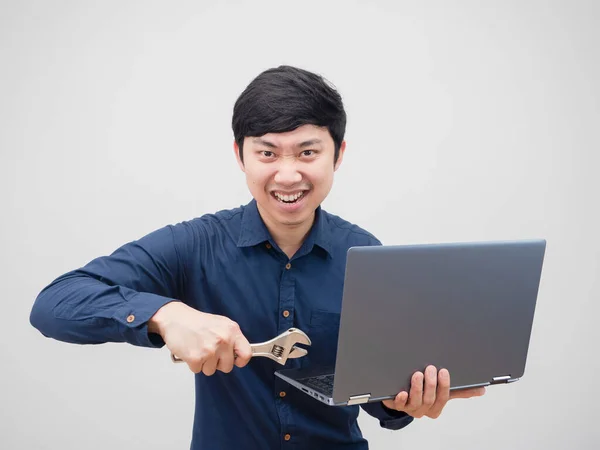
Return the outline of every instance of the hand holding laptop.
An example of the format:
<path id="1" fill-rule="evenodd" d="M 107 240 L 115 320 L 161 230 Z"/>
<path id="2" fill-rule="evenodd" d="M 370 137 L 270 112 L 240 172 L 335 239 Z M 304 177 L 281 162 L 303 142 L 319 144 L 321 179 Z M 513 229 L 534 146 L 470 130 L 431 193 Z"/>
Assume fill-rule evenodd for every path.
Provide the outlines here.
<path id="1" fill-rule="evenodd" d="M 398 394 L 395 399 L 383 400 L 384 406 L 390 409 L 405 412 L 411 416 L 416 418 L 420 418 L 424 416 L 434 419 L 438 418 L 449 400 L 457 398 L 465 398 L 478 397 L 485 394 L 485 387 L 469 388 L 450 391 L 450 375 L 447 369 L 442 369 L 438 372 L 436 367 L 432 366 L 427 366 L 424 374 L 421 372 L 417 372 L 412 376 L 411 381 L 410 393 L 403 391 Z"/>

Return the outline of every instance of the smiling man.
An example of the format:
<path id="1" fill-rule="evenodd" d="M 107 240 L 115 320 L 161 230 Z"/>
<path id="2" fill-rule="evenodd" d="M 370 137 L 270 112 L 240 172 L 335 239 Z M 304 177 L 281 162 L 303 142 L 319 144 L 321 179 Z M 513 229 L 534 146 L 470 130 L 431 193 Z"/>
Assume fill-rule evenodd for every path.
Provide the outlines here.
<path id="1" fill-rule="evenodd" d="M 191 449 L 338 449 L 365 449 L 369 447 L 356 421 L 361 408 L 379 421 L 382 427 L 399 430 L 418 417 L 438 417 L 450 398 L 482 396 L 483 388 L 450 393 L 450 373 L 433 367 L 414 374 L 409 392 L 400 392 L 394 400 L 344 407 L 329 407 L 288 386 L 273 373 L 282 367 L 267 358 L 251 358 L 250 342 L 263 342 L 294 326 L 307 333 L 313 342 L 307 357 L 289 360 L 286 367 L 301 367 L 308 364 L 332 364 L 335 359 L 347 248 L 362 245 L 381 245 L 374 235 L 320 208 L 328 194 L 344 157 L 346 116 L 340 95 L 320 76 L 298 68 L 283 66 L 260 73 L 238 98 L 233 111 L 234 152 L 239 165 L 245 175 L 252 199 L 248 204 L 161 228 L 56 279 L 39 294 L 31 313 L 30 321 L 44 336 L 77 344 L 120 342 L 149 347 L 167 347 L 194 371 L 196 402 Z"/>
<path id="2" fill-rule="evenodd" d="M 280 249 L 291 259 L 300 247 L 314 222 L 316 210 L 328 194 L 332 186 L 334 172 L 340 166 L 345 148 L 345 142 L 335 143 L 326 128 L 305 124 L 292 131 L 277 133 L 269 133 L 260 138 L 244 138 L 244 142 L 234 144 L 237 158 L 241 169 L 246 175 L 248 185 L 262 220 Z"/>

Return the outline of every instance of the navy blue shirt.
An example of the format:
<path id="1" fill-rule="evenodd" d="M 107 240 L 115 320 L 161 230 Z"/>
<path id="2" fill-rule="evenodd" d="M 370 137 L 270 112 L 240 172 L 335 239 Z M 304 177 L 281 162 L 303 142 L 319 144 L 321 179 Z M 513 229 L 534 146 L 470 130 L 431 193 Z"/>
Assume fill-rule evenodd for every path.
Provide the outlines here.
<path id="1" fill-rule="evenodd" d="M 311 364 L 331 364 L 335 362 L 347 249 L 352 246 L 381 245 L 375 237 L 361 228 L 318 208 L 313 226 L 302 246 L 290 260 L 271 238 L 253 199 L 249 204 L 162 228 L 117 249 L 112 255 L 96 258 L 83 267 L 60 276 L 41 292 L 35 302 L 30 317 L 31 322 L 44 336 L 71 343 L 94 344 L 109 342 L 126 342 L 139 346 L 160 348 L 165 344 L 160 336 L 147 331 L 147 322 L 160 307 L 171 301 L 181 301 L 201 311 L 225 316 L 238 323 L 249 343 L 266 341 L 294 326 L 307 333 L 312 342 L 307 356 L 288 360 L 285 368 L 302 367 Z M 252 358 L 244 368 L 236 368 L 228 374 L 217 371 L 213 376 L 195 375 L 195 411 L 191 449 L 352 449 L 368 449 L 356 420 L 361 408 L 380 421 L 381 427 L 400 430 L 414 419 L 407 414 L 389 410 L 379 402 L 347 407 L 330 407 L 286 384 L 274 375 L 282 366 L 266 358 Z"/>

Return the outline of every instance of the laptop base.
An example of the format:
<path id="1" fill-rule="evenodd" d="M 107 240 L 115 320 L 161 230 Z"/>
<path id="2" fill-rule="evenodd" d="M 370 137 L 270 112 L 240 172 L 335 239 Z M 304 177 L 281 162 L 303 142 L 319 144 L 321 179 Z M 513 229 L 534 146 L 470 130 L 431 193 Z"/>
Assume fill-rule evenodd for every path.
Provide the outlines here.
<path id="1" fill-rule="evenodd" d="M 373 398 L 369 395 L 358 395 L 349 397 L 347 401 L 336 402 L 333 397 L 333 390 L 335 377 L 333 368 L 321 368 L 317 369 L 306 368 L 302 369 L 288 369 L 275 372 L 275 375 L 306 394 L 330 406 L 349 406 L 364 403 L 396 398 L 395 395 L 377 398 Z"/>
<path id="2" fill-rule="evenodd" d="M 348 406 L 385 400 L 390 399 L 394 399 L 397 394 L 378 398 L 372 397 L 368 394 L 350 396 L 347 401 L 336 402 L 333 398 L 333 390 L 335 375 L 332 369 L 288 369 L 275 372 L 275 375 L 306 394 L 330 406 Z M 489 382 L 460 386 L 450 387 L 450 391 L 481 387 L 487 387 L 495 385 L 513 383 L 520 380 L 520 378 L 498 377 Z"/>
<path id="3" fill-rule="evenodd" d="M 282 379 L 291 385 L 317 400 L 330 406 L 337 406 L 333 400 L 333 381 L 334 375 L 333 370 L 321 369 L 317 371 L 308 369 L 289 369 L 275 372 L 275 375 Z M 325 383 L 321 380 L 327 380 Z"/>

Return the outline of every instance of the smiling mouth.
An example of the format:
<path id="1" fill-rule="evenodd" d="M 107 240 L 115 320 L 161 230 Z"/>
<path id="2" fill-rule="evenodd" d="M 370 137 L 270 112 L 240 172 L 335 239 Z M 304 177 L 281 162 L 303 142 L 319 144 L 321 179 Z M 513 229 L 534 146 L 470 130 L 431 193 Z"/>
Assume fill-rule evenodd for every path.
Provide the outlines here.
<path id="1" fill-rule="evenodd" d="M 284 194 L 277 192 L 271 192 L 271 195 L 278 201 L 282 203 L 288 204 L 292 204 L 296 203 L 302 199 L 306 194 L 309 190 L 305 190 L 292 194 Z"/>

